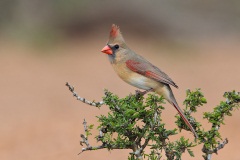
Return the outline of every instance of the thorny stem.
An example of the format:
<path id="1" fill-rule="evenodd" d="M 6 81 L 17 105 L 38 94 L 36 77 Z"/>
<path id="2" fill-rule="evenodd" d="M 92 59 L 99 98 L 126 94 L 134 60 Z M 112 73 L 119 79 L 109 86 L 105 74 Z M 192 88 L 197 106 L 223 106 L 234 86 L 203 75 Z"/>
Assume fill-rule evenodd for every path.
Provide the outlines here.
<path id="1" fill-rule="evenodd" d="M 77 100 L 82 101 L 82 102 L 92 106 L 99 107 L 103 105 L 105 103 L 102 101 L 98 102 L 90 101 L 86 99 L 79 96 L 78 95 L 74 90 L 74 86 L 72 86 L 67 82 L 66 81 L 66 85 L 72 93 L 74 97 L 76 97 Z"/>
<path id="2" fill-rule="evenodd" d="M 202 149 L 202 150 L 205 154 L 204 158 L 206 159 L 204 160 L 211 160 L 212 154 L 215 153 L 217 154 L 217 151 L 223 148 L 224 148 L 224 146 L 228 143 L 228 139 L 227 138 L 221 143 L 219 143 L 219 145 L 217 147 L 212 150 L 207 149 L 204 145 Z M 232 102 L 227 98 L 225 102 L 229 105 L 232 105 L 234 102 Z M 220 129 L 220 126 L 218 125 L 213 125 L 212 128 L 215 128 L 216 131 Z M 238 94 L 239 96 L 240 92 L 236 92 L 237 96 Z M 240 102 L 235 102 L 237 103 L 238 103 Z"/>
<path id="3" fill-rule="evenodd" d="M 80 141 L 80 145 L 86 144 L 87 148 L 90 148 L 88 149 L 92 148 L 88 141 L 87 132 L 88 132 L 88 128 L 86 120 L 84 118 L 83 126 L 84 124 L 84 127 L 85 135 L 81 134 L 80 137 L 83 139 Z"/>
<path id="4" fill-rule="evenodd" d="M 202 150 L 205 154 L 206 152 L 206 156 L 205 158 L 204 156 L 205 160 L 211 160 L 212 154 L 215 153 L 217 154 L 217 151 L 223 148 L 224 148 L 224 146 L 228 143 L 228 139 L 225 139 L 222 143 L 218 143 L 220 144 L 214 149 L 212 150 L 206 149 L 204 146 Z"/>
<path id="5" fill-rule="evenodd" d="M 100 128 L 99 133 L 98 140 L 102 142 L 102 145 L 96 146 L 92 146 L 89 144 L 87 136 L 86 137 L 88 130 L 88 128 L 86 120 L 84 118 L 83 126 L 84 124 L 84 127 L 85 135 L 81 134 L 82 141 L 80 141 L 81 146 L 82 145 L 84 144 L 88 147 L 84 148 L 82 148 L 82 150 L 78 155 L 85 151 L 94 150 L 102 149 L 110 147 L 112 149 L 130 149 L 130 147 L 124 148 L 118 146 L 107 144 L 107 143 L 102 141 L 101 139 L 104 135 L 105 131 L 104 132 L 104 128 Z"/>

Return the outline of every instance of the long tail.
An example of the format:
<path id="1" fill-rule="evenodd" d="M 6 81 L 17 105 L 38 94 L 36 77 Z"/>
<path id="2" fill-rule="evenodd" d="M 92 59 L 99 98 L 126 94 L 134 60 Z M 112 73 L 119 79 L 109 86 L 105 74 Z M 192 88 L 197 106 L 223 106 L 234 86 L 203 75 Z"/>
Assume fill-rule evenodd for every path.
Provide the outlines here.
<path id="1" fill-rule="evenodd" d="M 180 108 L 176 102 L 174 102 L 176 103 L 172 102 L 172 105 L 175 107 L 179 114 L 186 124 L 190 129 L 194 135 L 196 139 L 197 137 L 198 139 L 198 136 L 195 131 L 194 129 L 186 117 L 183 112 Z"/>
<path id="2" fill-rule="evenodd" d="M 186 124 L 190 129 L 194 135 L 196 139 L 197 137 L 198 139 L 198 136 L 195 131 L 194 129 L 186 117 L 181 109 L 178 105 L 176 101 L 172 91 L 169 85 L 164 85 L 164 87 L 161 87 L 155 90 L 158 94 L 163 95 L 166 100 L 175 107 L 179 114 Z"/>

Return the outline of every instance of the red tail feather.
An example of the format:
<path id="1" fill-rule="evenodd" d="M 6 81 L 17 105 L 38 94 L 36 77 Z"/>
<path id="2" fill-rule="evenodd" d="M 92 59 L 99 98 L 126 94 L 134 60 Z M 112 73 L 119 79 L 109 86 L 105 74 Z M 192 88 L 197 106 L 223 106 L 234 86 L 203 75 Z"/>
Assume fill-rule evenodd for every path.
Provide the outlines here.
<path id="1" fill-rule="evenodd" d="M 198 139 L 198 136 L 195 131 L 194 129 L 186 117 L 183 112 L 177 104 L 173 103 L 172 103 L 174 107 L 175 107 L 179 114 L 186 124 L 190 129 L 194 135 L 196 139 L 197 137 Z"/>

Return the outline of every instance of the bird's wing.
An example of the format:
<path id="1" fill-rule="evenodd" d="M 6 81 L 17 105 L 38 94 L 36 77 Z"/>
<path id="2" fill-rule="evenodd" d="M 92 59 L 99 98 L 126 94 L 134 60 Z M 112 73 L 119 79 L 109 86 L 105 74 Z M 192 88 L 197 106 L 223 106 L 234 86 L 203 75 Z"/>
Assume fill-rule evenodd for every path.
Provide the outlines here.
<path id="1" fill-rule="evenodd" d="M 169 76 L 160 70 L 160 69 L 153 65 L 149 62 L 144 59 L 144 60 L 139 59 L 135 59 L 133 60 L 127 60 L 126 62 L 126 66 L 131 70 L 145 76 L 160 82 L 171 85 L 177 88 L 179 88 L 178 87 Z"/>

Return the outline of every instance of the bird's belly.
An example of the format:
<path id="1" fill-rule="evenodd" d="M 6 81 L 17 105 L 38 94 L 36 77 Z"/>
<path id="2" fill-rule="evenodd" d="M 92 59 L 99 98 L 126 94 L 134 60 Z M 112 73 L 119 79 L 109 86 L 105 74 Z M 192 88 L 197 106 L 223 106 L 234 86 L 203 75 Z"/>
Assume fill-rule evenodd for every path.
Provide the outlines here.
<path id="1" fill-rule="evenodd" d="M 131 84 L 131 85 L 136 87 L 140 89 L 147 90 L 151 89 L 151 87 L 150 86 L 146 84 L 147 80 L 147 78 L 143 76 L 140 76 L 136 77 L 132 77 L 128 79 L 127 83 Z"/>
<path id="2" fill-rule="evenodd" d="M 137 73 L 132 73 L 128 78 L 124 79 L 122 79 L 131 85 L 136 87 L 140 89 L 147 90 L 151 89 L 151 88 L 155 89 L 156 88 L 160 85 L 161 85 L 160 83 L 154 80 L 144 76 Z"/>

